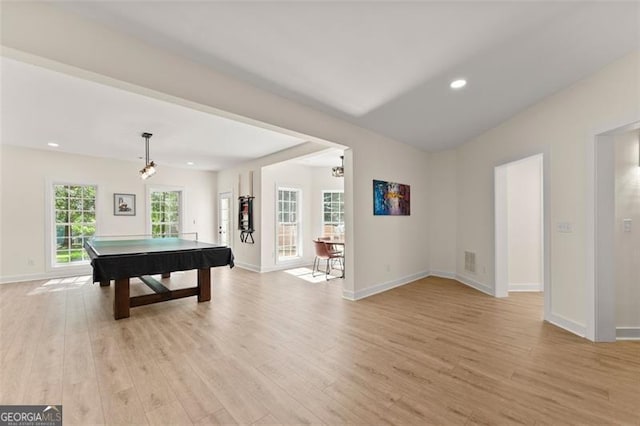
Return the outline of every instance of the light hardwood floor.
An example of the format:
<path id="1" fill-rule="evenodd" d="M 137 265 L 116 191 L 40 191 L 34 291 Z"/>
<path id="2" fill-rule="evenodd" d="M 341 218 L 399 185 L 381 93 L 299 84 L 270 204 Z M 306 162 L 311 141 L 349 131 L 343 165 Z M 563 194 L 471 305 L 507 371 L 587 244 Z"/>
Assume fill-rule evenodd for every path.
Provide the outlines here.
<path id="1" fill-rule="evenodd" d="M 213 272 L 212 302 L 197 304 L 195 297 L 131 309 L 131 318 L 115 321 L 112 316 L 113 286 L 105 289 L 90 283 L 89 277 L 0 285 L 0 404 L 63 404 L 64 424 L 384 424 L 640 424 L 640 342 L 594 344 L 541 321 L 542 297 L 536 294 L 515 294 L 507 299 L 494 299 L 448 279 L 428 278 L 358 302 L 342 300 L 339 280 L 313 284 L 281 272 L 260 275 L 239 269 L 216 268 Z M 174 274 L 169 281 L 173 287 L 195 280 L 195 273 Z M 144 287 L 135 285 L 132 294 Z"/>

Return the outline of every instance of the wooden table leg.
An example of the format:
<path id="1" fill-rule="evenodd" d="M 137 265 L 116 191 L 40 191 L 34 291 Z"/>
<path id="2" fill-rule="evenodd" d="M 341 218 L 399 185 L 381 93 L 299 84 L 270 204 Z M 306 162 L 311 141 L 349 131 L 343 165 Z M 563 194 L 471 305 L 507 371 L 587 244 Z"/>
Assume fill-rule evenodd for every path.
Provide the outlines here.
<path id="1" fill-rule="evenodd" d="M 211 271 L 209 267 L 204 269 L 198 269 L 198 302 L 210 301 L 211 297 Z"/>
<path id="2" fill-rule="evenodd" d="M 121 278 L 115 280 L 114 314 L 116 320 L 124 318 L 128 318 L 130 314 L 130 282 L 129 278 Z"/>
<path id="3" fill-rule="evenodd" d="M 166 273 L 162 273 L 161 276 L 163 278 L 170 278 L 171 274 L 172 273 L 168 272 Z"/>
<path id="4" fill-rule="evenodd" d="M 106 287 L 110 286 L 110 280 L 103 280 L 99 282 L 101 287 Z"/>

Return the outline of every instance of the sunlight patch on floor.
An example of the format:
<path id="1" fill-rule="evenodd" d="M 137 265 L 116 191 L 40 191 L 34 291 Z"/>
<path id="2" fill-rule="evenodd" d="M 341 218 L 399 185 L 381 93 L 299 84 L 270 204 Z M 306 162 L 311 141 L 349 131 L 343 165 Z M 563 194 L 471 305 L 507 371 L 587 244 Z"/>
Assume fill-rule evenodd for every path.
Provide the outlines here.
<path id="1" fill-rule="evenodd" d="M 74 290 L 92 282 L 92 276 L 77 276 L 75 277 L 68 277 L 51 279 L 45 282 L 40 286 L 32 290 L 28 295 L 34 295 L 72 290 Z"/>
<path id="2" fill-rule="evenodd" d="M 313 271 L 309 268 L 304 267 L 302 268 L 297 268 L 283 271 L 289 274 L 297 277 L 309 282 L 314 283 L 326 282 L 326 280 L 324 272 L 316 272 L 316 276 L 313 276 Z M 337 277 L 330 275 L 329 280 Z"/>

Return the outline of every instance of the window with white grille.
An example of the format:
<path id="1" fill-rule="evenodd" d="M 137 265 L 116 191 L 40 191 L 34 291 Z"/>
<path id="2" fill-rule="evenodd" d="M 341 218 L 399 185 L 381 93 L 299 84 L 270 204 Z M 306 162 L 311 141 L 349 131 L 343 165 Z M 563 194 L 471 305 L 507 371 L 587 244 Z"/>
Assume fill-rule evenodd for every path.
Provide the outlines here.
<path id="1" fill-rule="evenodd" d="M 301 257 L 300 242 L 301 237 L 300 230 L 299 209 L 300 205 L 301 191 L 297 189 L 285 188 L 277 188 L 277 219 L 276 230 L 277 260 L 280 261 Z"/>
<path id="2" fill-rule="evenodd" d="M 344 195 L 343 191 L 323 191 L 323 223 L 322 230 L 323 236 L 342 237 L 344 234 Z"/>
<path id="3" fill-rule="evenodd" d="M 180 233 L 181 221 L 180 213 L 181 211 L 181 191 L 166 191 L 154 190 L 150 192 L 151 201 L 150 205 L 151 225 L 151 233 L 154 238 L 178 237 Z"/>
<path id="4" fill-rule="evenodd" d="M 54 216 L 53 239 L 55 246 L 55 255 L 52 262 L 54 266 L 60 266 L 86 262 L 90 259 L 83 247 L 84 241 L 94 235 L 96 230 L 96 186 L 90 185 L 66 184 L 54 183 L 52 188 L 53 196 L 53 207 L 52 211 Z"/>

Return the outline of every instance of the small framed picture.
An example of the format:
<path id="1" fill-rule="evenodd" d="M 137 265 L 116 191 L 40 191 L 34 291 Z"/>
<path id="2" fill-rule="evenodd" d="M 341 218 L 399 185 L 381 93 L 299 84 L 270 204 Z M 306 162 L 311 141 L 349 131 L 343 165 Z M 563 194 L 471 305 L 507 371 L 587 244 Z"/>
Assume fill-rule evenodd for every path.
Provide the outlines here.
<path id="1" fill-rule="evenodd" d="M 136 216 L 136 194 L 128 194 L 114 193 L 114 215 L 119 216 Z"/>

